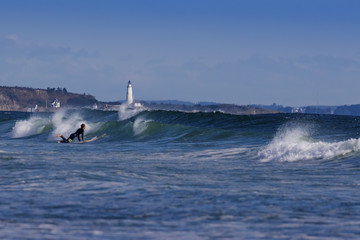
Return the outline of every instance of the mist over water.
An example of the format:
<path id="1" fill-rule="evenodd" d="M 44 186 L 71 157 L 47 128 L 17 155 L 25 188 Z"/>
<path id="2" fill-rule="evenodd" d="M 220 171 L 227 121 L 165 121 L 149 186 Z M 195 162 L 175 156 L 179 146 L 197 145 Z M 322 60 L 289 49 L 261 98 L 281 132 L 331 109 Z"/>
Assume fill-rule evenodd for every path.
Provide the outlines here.
<path id="1" fill-rule="evenodd" d="M 192 113 L 160 111 L 150 111 L 122 106 L 119 111 L 107 112 L 85 109 L 71 109 L 38 114 L 0 112 L 0 185 L 1 189 L 0 210 L 0 239 L 247 239 L 355 239 L 359 237 L 360 219 L 360 179 L 359 175 L 360 161 L 360 118 L 344 116 L 280 114 L 275 115 L 240 116 L 218 113 Z M 86 123 L 85 138 L 89 139 L 96 136 L 103 136 L 96 141 L 83 144 L 57 144 L 57 134 L 71 135 L 82 123 Z"/>

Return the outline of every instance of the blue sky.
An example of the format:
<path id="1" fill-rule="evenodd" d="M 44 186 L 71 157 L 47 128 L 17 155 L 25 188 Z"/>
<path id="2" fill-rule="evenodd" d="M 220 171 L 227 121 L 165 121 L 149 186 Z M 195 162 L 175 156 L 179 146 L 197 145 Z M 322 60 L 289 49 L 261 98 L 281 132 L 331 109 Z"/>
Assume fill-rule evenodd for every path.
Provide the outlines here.
<path id="1" fill-rule="evenodd" d="M 92 94 L 99 100 L 108 101 L 125 99 L 127 81 L 132 80 L 135 98 L 145 100 L 162 100 L 173 99 L 196 102 L 201 101 L 242 104 L 270 104 L 275 103 L 294 106 L 323 104 L 327 105 L 360 104 L 360 1 L 348 0 L 250 0 L 246 1 L 238 0 L 104 0 L 0 0 L 0 85 L 42 88 L 53 87 L 65 87 L 68 91 Z"/>

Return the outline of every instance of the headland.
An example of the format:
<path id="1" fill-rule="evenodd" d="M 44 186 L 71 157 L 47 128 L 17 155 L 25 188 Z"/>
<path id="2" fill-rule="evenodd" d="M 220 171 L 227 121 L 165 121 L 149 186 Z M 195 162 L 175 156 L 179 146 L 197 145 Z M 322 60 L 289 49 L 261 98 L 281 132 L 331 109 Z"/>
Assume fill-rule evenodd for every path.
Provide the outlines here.
<path id="1" fill-rule="evenodd" d="M 105 102 L 97 100 L 94 96 L 87 94 L 72 93 L 67 91 L 65 88 L 49 88 L 45 89 L 21 87 L 4 87 L 0 87 L 0 111 L 40 112 L 51 112 L 63 108 L 81 108 L 85 107 L 94 108 L 100 110 L 118 110 L 119 105 L 123 103 L 122 101 L 110 102 Z M 243 115 L 264 114 L 268 114 L 279 113 L 280 111 L 258 108 L 260 107 L 248 106 L 241 106 L 233 104 L 208 104 L 204 105 L 198 104 L 184 104 L 180 102 L 172 103 L 164 102 L 139 101 L 146 109 L 153 110 L 181 111 L 190 112 L 221 112 L 231 114 Z"/>

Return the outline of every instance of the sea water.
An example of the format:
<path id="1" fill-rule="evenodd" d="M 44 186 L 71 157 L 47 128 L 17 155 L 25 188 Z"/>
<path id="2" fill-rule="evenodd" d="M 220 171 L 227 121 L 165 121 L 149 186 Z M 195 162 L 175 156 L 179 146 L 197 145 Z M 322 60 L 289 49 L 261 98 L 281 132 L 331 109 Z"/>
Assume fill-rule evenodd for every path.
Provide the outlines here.
<path id="1" fill-rule="evenodd" d="M 32 113 L 0 112 L 0 239 L 359 239 L 360 233 L 360 117 L 345 116 L 285 114 L 242 116 L 219 113 L 188 113 L 172 111 L 143 111 L 122 109 L 118 112 L 108 112 L 84 109 L 71 109 L 48 113 Z M 79 128 L 81 123 L 86 123 L 85 138 L 104 136 L 96 141 L 83 144 L 58 144 L 55 137 L 59 134 L 67 136 Z"/>

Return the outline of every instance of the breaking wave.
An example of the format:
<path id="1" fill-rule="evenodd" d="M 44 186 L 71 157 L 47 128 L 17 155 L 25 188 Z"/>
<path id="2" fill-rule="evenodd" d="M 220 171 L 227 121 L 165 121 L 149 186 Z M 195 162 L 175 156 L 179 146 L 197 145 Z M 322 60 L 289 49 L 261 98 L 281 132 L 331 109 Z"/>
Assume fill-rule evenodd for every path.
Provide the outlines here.
<path id="1" fill-rule="evenodd" d="M 271 142 L 259 151 L 258 155 L 262 162 L 269 162 L 273 161 L 286 162 L 291 162 L 316 159 L 328 160 L 344 156 L 353 152 L 360 150 L 360 138 L 352 138 L 348 140 L 335 142 L 328 142 L 317 140 L 311 138 L 311 132 L 312 128 L 307 126 L 302 126 L 292 127 L 288 126 L 284 128 L 281 128 Z"/>
<path id="2" fill-rule="evenodd" d="M 50 132 L 49 139 L 55 139 L 58 134 L 61 134 L 65 136 L 69 135 L 73 132 L 75 128 L 80 127 L 81 123 L 85 123 L 87 127 L 87 132 L 90 133 L 96 131 L 102 124 L 90 122 L 83 119 L 85 118 L 78 112 L 71 112 L 67 110 L 58 110 L 52 117 L 48 116 L 32 116 L 28 119 L 16 121 L 15 126 L 14 126 L 10 135 L 13 138 L 21 138 L 35 136 L 44 133 Z"/>
<path id="3" fill-rule="evenodd" d="M 135 135 L 139 135 L 143 133 L 147 128 L 148 127 L 148 123 L 152 121 L 151 120 L 147 120 L 141 117 L 137 118 L 134 122 L 133 126 L 133 130 Z"/>
<path id="4" fill-rule="evenodd" d="M 188 113 L 172 111 L 149 111 L 139 108 L 129 108 L 126 106 L 120 108 L 118 112 L 106 112 L 86 109 L 78 110 L 60 110 L 54 113 L 31 115 L 26 119 L 17 120 L 10 134 L 12 138 L 34 137 L 38 135 L 47 135 L 48 140 L 54 140 L 59 133 L 67 137 L 78 128 L 82 123 L 86 123 L 86 135 L 90 137 L 106 134 L 111 141 L 128 140 L 154 140 L 165 139 L 168 141 L 203 141 L 225 139 L 234 135 L 233 126 L 241 126 L 247 119 L 238 118 L 236 123 L 229 114 L 229 116 L 219 113 Z M 228 116 L 230 121 L 227 120 Z"/>
<path id="5" fill-rule="evenodd" d="M 11 129 L 6 135 L 15 138 L 35 138 L 40 137 L 49 141 L 54 141 L 59 133 L 67 137 L 84 123 L 86 124 L 85 138 L 106 135 L 100 142 L 143 141 L 154 141 L 162 144 L 170 142 L 181 143 L 207 144 L 208 143 L 218 145 L 225 152 L 227 151 L 222 145 L 234 149 L 240 148 L 249 150 L 249 158 L 264 162 L 291 162 L 318 159 L 326 160 L 345 157 L 354 152 L 360 151 L 360 139 L 357 134 L 358 125 L 354 118 L 287 115 L 241 116 L 218 113 L 190 113 L 171 111 L 150 111 L 143 109 L 136 109 L 124 107 L 120 107 L 119 111 L 101 111 L 85 109 L 69 110 L 62 110 L 52 113 L 19 115 L 17 119 L 10 118 L 2 123 L 1 129 Z"/>
<path id="6" fill-rule="evenodd" d="M 40 134 L 46 130 L 47 126 L 48 126 L 52 123 L 49 119 L 37 117 L 31 117 L 30 119 L 26 120 L 20 120 L 16 122 L 14 127 L 13 128 L 11 135 L 14 138 L 20 138 L 27 137 Z"/>
<path id="7" fill-rule="evenodd" d="M 141 112 L 145 110 L 144 108 L 132 108 L 128 106 L 130 105 L 125 104 L 121 104 L 119 108 L 118 113 L 119 120 L 126 120 L 133 117 L 137 115 Z"/>

